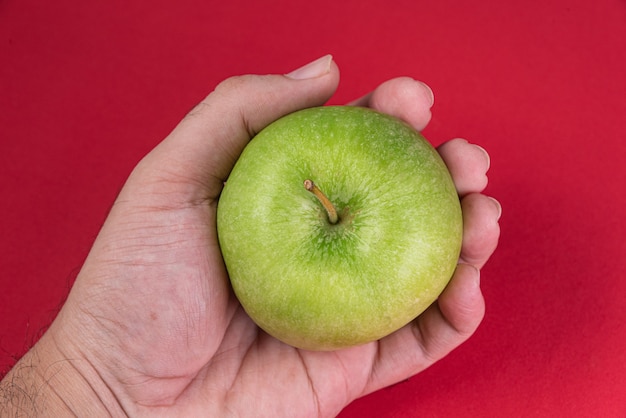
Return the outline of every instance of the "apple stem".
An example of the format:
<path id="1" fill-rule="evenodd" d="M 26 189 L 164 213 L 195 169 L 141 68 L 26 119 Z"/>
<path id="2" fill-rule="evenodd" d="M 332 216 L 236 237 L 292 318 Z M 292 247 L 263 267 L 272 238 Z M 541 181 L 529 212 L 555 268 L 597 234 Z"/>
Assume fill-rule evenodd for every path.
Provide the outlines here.
<path id="1" fill-rule="evenodd" d="M 325 209 L 327 213 L 329 222 L 334 225 L 338 222 L 338 215 L 336 209 L 332 203 L 320 189 L 316 186 L 312 180 L 308 179 L 304 181 L 304 187 L 310 192 L 315 195 Z"/>

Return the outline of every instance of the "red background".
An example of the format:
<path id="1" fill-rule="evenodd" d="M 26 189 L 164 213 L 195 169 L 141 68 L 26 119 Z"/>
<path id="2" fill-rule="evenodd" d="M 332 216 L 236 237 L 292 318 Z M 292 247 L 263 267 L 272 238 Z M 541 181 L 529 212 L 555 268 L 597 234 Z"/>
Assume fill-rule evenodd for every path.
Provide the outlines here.
<path id="1" fill-rule="evenodd" d="M 342 83 L 331 103 L 344 103 L 363 94 L 390 77 L 406 75 L 426 81 L 436 93 L 433 121 L 424 133 L 436 144 L 459 135 L 484 146 L 492 155 L 488 193 L 498 198 L 504 207 L 500 247 L 482 274 L 487 306 L 486 318 L 474 337 L 442 361 L 408 381 L 353 402 L 341 417 L 470 416 L 626 417 L 626 243 L 626 189 L 626 4 L 625 0 L 464 1 L 460 0 L 386 1 L 338 0 L 254 2 L 250 1 L 150 0 L 127 2 L 0 0 L 0 368 L 6 370 L 37 338 L 58 310 L 125 178 L 137 161 L 171 130 L 178 120 L 222 79 L 239 73 L 284 73 L 326 53 L 333 53 L 342 73 Z"/>

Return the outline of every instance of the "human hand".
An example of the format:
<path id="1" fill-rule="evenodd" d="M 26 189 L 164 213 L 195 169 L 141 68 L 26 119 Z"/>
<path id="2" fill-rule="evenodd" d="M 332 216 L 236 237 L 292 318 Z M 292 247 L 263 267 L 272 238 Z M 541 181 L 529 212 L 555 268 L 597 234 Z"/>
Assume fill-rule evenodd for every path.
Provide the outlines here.
<path id="1" fill-rule="evenodd" d="M 479 270 L 494 251 L 498 238 L 499 203 L 479 193 L 484 189 L 489 161 L 485 151 L 459 138 L 445 143 L 438 149 L 451 172 L 461 199 L 465 226 L 461 258 L 454 276 L 437 302 L 412 323 L 380 341 L 334 352 L 311 352 L 293 348 L 265 334 L 246 315 L 231 290 L 218 245 L 215 222 L 217 203 L 222 185 L 246 143 L 267 124 L 294 110 L 323 104 L 335 91 L 339 79 L 338 68 L 328 56 L 288 75 L 246 76 L 227 79 L 185 117 L 172 133 L 137 165 L 120 193 L 62 309 L 49 330 L 20 363 L 30 362 L 47 394 L 39 400 L 58 415 L 66 412 L 139 416 L 333 416 L 354 399 L 414 375 L 446 355 L 472 334 L 483 317 L 484 304 L 479 285 Z M 398 116 L 421 131 L 429 121 L 433 95 L 424 84 L 404 77 L 386 82 L 370 94 L 352 103 Z M 7 377 L 13 382 L 29 377 L 19 363 Z"/>

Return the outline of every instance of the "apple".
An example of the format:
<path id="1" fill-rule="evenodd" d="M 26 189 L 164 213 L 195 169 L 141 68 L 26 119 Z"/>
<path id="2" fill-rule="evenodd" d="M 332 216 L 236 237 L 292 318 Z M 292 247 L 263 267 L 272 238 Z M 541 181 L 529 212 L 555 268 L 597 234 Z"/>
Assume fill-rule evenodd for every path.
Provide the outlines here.
<path id="1" fill-rule="evenodd" d="M 295 347 L 312 350 L 334 350 L 380 339 L 407 324 L 434 302 L 450 280 L 458 261 L 462 236 L 462 216 L 459 199 L 448 169 L 437 152 L 422 135 L 400 120 L 366 108 L 342 106 L 323 106 L 295 112 L 272 123 L 255 136 L 243 151 L 226 182 L 218 203 L 217 224 L 220 247 L 234 292 L 247 313 L 258 326 L 272 336 Z"/>

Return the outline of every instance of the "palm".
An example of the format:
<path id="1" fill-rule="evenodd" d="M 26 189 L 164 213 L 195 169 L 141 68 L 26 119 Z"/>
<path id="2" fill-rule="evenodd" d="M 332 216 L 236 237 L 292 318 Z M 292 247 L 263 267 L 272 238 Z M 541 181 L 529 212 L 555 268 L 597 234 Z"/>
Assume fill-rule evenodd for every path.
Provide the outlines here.
<path id="1" fill-rule="evenodd" d="M 203 201 L 199 204 L 187 203 L 179 207 L 160 207 L 147 212 L 143 207 L 135 208 L 122 195 L 112 211 L 111 220 L 119 213 L 127 219 L 122 229 L 117 222 L 111 230 L 106 226 L 98 240 L 98 245 L 108 248 L 110 253 L 100 254 L 104 258 L 116 258 L 115 267 L 105 274 L 112 278 L 109 284 L 112 299 L 124 299 L 121 311 L 118 306 L 106 305 L 110 310 L 90 314 L 94 317 L 106 317 L 113 324 L 133 324 L 131 333 L 126 326 L 114 330 L 124 345 L 112 352 L 125 353 L 125 358 L 117 358 L 133 375 L 120 379 L 128 383 L 127 390 L 138 404 L 149 406 L 173 405 L 177 416 L 193 416 L 193 411 L 207 411 L 224 408 L 233 411 L 250 407 L 249 401 L 244 405 L 238 403 L 243 399 L 253 399 L 271 412 L 284 409 L 285 415 L 293 415 L 293 411 L 324 416 L 334 415 L 349 401 L 386 383 L 371 380 L 381 342 L 334 352 L 314 352 L 299 350 L 284 344 L 266 334 L 251 321 L 231 292 L 219 250 L 215 230 L 215 203 Z M 384 341 L 396 345 L 408 336 L 400 332 Z M 116 249 L 123 246 L 125 259 L 120 259 Z M 419 358 L 418 367 L 428 365 L 427 358 Z M 289 392 L 291 397 L 277 398 L 274 394 Z M 139 298 L 135 290 L 138 286 L 144 290 Z M 212 394 L 212 396 L 194 397 L 194 393 Z M 141 243 L 136 248 L 128 245 L 128 241 Z M 414 341 L 403 349 L 415 349 Z M 134 277 L 134 281 L 122 280 L 126 276 Z"/>
<path id="2" fill-rule="evenodd" d="M 251 409 L 257 411 L 272 411 L 272 416 L 335 416 L 344 405 L 357 396 L 350 387 L 363 388 L 367 373 L 360 376 L 356 372 L 364 370 L 371 361 L 375 348 L 375 344 L 334 352 L 309 352 L 293 348 L 269 336 L 255 326 L 242 309 L 238 309 L 222 344 L 213 359 L 202 372 L 208 379 L 197 382 L 209 393 L 223 392 L 225 402 L 222 407 L 244 416 Z M 287 392 L 290 396 L 276 396 Z M 261 412 L 257 412 L 257 416 L 263 416 Z"/>
<path id="3" fill-rule="evenodd" d="M 175 416 L 195 416 L 192 412 L 226 408 L 234 411 L 251 405 L 238 405 L 242 393 L 260 403 L 272 403 L 270 410 L 322 412 L 329 416 L 359 394 L 347 389 L 353 386 L 363 391 L 369 374 L 362 372 L 375 356 L 376 344 L 335 352 L 309 352 L 299 350 L 282 343 L 266 334 L 253 323 L 230 292 L 215 233 L 215 204 L 186 205 L 147 211 L 126 201 L 123 194 L 113 209 L 110 220 L 122 213 L 126 221 L 120 229 L 119 223 L 109 222 L 103 230 L 96 245 L 108 250 L 99 254 L 99 260 L 116 259 L 110 270 L 100 270 L 100 274 L 108 277 L 107 285 L 111 300 L 124 300 L 116 305 L 98 305 L 100 310 L 94 313 L 93 308 L 82 308 L 92 318 L 107 318 L 107 329 L 119 337 L 120 347 L 112 351 L 119 356 L 113 360 L 122 363 L 124 370 L 132 371 L 132 375 L 119 379 L 128 383 L 126 389 L 137 403 L 147 406 L 175 405 Z M 81 284 L 74 291 L 83 300 L 90 300 L 94 292 L 101 292 L 101 287 L 85 286 Z M 287 391 L 293 396 L 287 398 L 276 398 L 271 395 Z M 212 395 L 198 399 L 191 394 L 199 392 Z M 139 246 L 129 246 L 128 242 L 139 242 Z M 137 286 L 143 290 L 138 298 Z"/>

